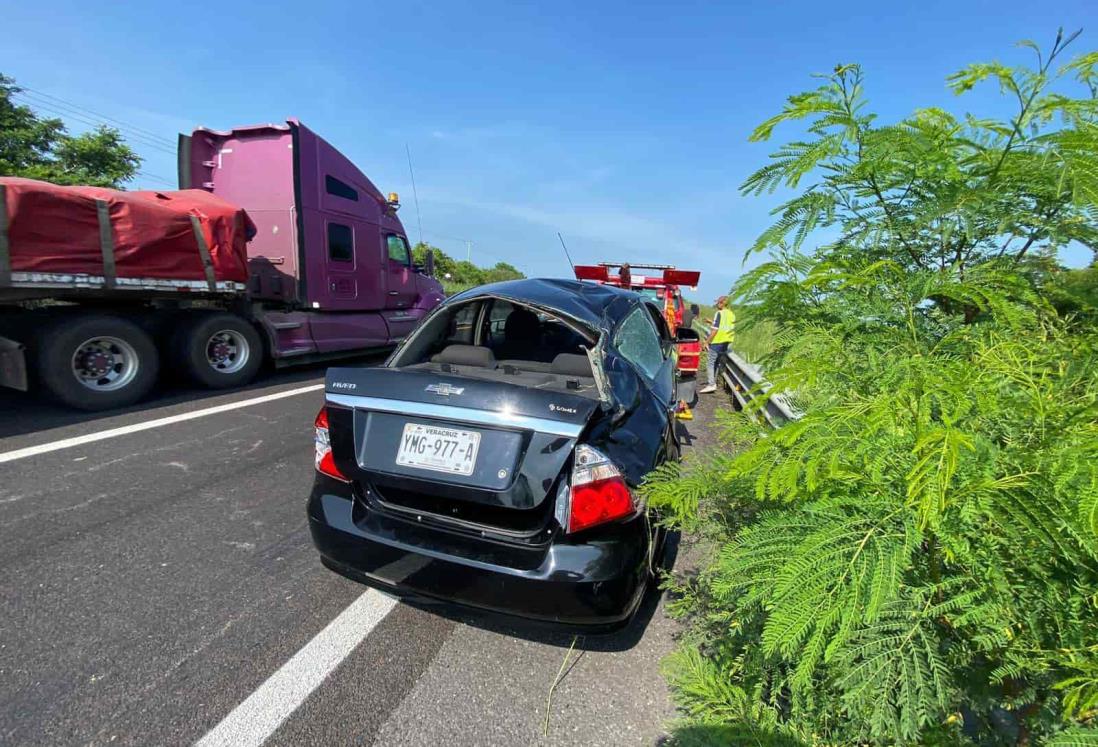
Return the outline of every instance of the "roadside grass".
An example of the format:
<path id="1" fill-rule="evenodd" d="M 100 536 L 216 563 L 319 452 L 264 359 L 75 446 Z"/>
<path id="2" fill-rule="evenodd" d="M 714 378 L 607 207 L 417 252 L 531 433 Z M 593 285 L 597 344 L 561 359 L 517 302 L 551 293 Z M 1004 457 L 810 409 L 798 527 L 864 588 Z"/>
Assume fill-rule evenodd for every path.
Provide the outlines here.
<path id="1" fill-rule="evenodd" d="M 762 320 L 755 322 L 745 323 L 741 321 L 740 312 L 737 312 L 737 331 L 733 347 L 737 353 L 752 363 L 758 363 L 775 349 L 775 339 L 780 329 L 779 325 L 771 320 Z"/>
<path id="2" fill-rule="evenodd" d="M 740 355 L 751 363 L 759 363 L 775 349 L 775 339 L 781 327 L 772 320 L 754 320 L 749 307 L 737 305 L 732 308 L 736 315 L 736 333 L 732 348 Z M 701 312 L 694 326 L 704 339 L 716 311 L 715 307 L 699 304 Z"/>
<path id="3" fill-rule="evenodd" d="M 476 284 L 468 283 L 455 283 L 443 280 L 442 283 L 444 293 L 447 297 L 452 296 L 469 289 L 475 287 Z"/>

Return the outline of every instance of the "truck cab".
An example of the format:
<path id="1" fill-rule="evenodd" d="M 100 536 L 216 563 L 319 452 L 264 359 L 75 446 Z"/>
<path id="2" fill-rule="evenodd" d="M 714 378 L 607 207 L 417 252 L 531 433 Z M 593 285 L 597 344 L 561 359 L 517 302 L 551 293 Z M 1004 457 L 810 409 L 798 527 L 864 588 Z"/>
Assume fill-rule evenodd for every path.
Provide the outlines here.
<path id="1" fill-rule="evenodd" d="M 263 319 L 277 359 L 391 344 L 405 337 L 422 317 L 443 299 L 441 285 L 413 264 L 411 246 L 397 212 L 400 203 L 396 194 L 384 195 L 347 157 L 295 119 L 282 124 L 267 124 L 222 131 L 201 128 L 179 139 L 179 187 L 204 189 L 245 208 L 258 230 L 249 244 L 250 298 L 272 307 Z"/>

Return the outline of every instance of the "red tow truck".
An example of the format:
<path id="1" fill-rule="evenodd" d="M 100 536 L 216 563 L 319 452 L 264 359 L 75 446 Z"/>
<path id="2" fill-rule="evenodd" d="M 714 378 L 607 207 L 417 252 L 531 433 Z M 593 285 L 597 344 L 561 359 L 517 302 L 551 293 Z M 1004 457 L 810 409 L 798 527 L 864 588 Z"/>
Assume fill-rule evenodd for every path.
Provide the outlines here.
<path id="1" fill-rule="evenodd" d="M 695 375 L 698 369 L 701 347 L 700 336 L 691 326 L 683 326 L 685 302 L 681 290 L 683 286 L 696 289 L 701 271 L 679 269 L 669 265 L 640 264 L 603 262 L 596 265 L 578 265 L 573 268 L 577 279 L 628 288 L 648 297 L 661 305 L 668 325 L 679 341 L 677 345 L 677 370 L 680 375 Z"/>

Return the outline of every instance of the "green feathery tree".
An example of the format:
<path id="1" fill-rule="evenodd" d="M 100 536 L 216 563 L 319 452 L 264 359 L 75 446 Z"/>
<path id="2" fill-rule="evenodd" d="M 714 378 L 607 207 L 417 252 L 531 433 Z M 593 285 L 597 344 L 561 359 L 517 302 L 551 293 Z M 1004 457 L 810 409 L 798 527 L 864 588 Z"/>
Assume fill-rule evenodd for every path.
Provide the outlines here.
<path id="1" fill-rule="evenodd" d="M 652 506 L 714 544 L 714 556 L 697 577 L 672 583 L 679 595 L 672 608 L 694 622 L 682 646 L 666 666 L 685 719 L 675 737 L 681 744 L 1005 744 L 1098 745 L 1098 337 L 1092 316 L 1058 314 L 1056 251 L 1073 241 L 1098 249 L 1098 52 L 1061 64 L 1069 39 L 1061 33 L 1046 57 L 1032 42 L 1036 68 L 975 64 L 949 78 L 957 94 L 992 79 L 1017 108 L 1008 121 L 922 109 L 895 125 L 881 125 L 867 109 L 860 68 L 842 64 L 817 89 L 791 97 L 784 111 L 755 130 L 753 140 L 766 140 L 783 121 L 806 121 L 808 138 L 785 145 L 743 185 L 748 194 L 783 188 L 801 191 L 776 210 L 777 221 L 753 247 L 774 257 L 739 281 L 735 291 L 756 318 L 782 325 L 766 370 L 775 390 L 792 393 L 804 417 L 764 434 L 749 413 L 721 413 L 721 446 L 686 466 L 662 469 L 646 487 Z M 821 228 L 838 238 L 809 252 L 803 247 Z"/>
<path id="2" fill-rule="evenodd" d="M 68 134 L 61 119 L 40 117 L 30 107 L 17 103 L 14 98 L 22 91 L 12 78 L 0 74 L 0 176 L 17 176 L 43 180 L 66 185 L 86 185 L 120 188 L 136 175 L 142 160 L 127 144 L 116 129 L 101 125 L 93 130 L 75 136 Z"/>

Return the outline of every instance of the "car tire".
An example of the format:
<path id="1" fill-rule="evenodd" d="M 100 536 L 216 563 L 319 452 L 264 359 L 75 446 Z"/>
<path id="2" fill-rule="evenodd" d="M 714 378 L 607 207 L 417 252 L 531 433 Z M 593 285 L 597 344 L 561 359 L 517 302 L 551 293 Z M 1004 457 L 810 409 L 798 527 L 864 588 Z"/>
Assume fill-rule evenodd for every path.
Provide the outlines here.
<path id="1" fill-rule="evenodd" d="M 250 382 L 258 372 L 263 360 L 263 348 L 259 333 L 249 321 L 230 313 L 214 313 L 194 316 L 181 324 L 173 338 L 172 350 L 175 362 L 189 380 L 205 388 L 220 389 L 241 386 Z"/>
<path id="2" fill-rule="evenodd" d="M 94 314 L 78 317 L 64 315 L 41 332 L 41 342 L 36 345 L 36 367 L 39 381 L 44 391 L 53 399 L 68 406 L 89 411 L 105 410 L 133 404 L 146 395 L 156 383 L 159 370 L 159 357 L 155 344 L 146 332 L 129 320 L 113 315 Z"/>

